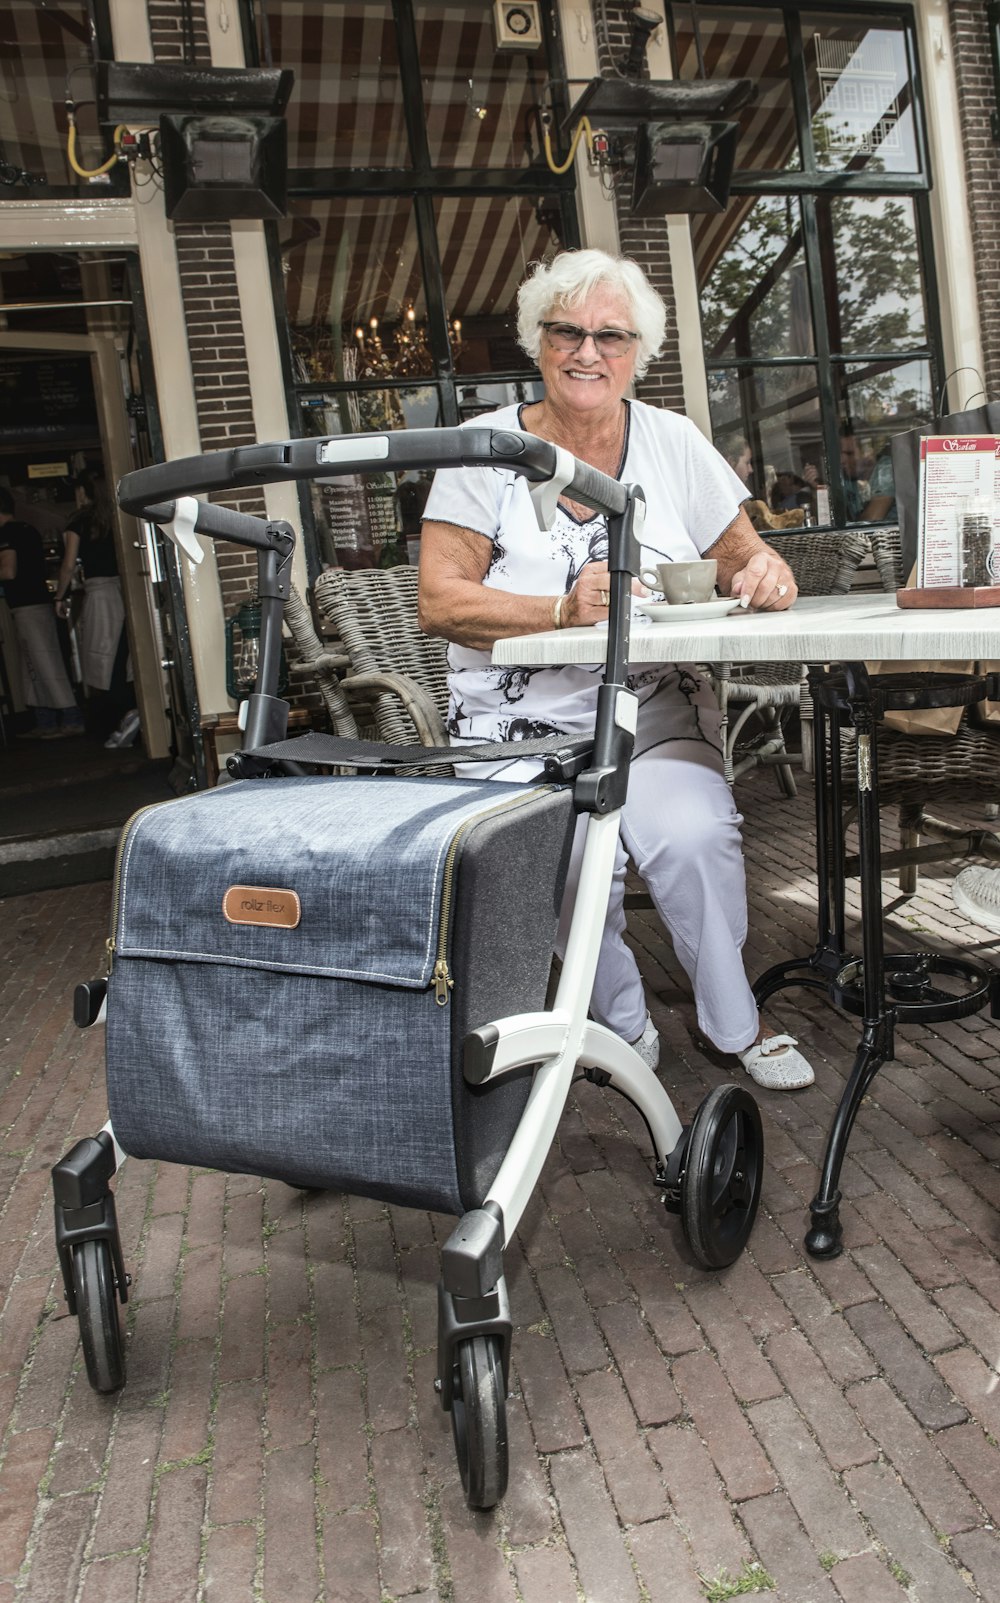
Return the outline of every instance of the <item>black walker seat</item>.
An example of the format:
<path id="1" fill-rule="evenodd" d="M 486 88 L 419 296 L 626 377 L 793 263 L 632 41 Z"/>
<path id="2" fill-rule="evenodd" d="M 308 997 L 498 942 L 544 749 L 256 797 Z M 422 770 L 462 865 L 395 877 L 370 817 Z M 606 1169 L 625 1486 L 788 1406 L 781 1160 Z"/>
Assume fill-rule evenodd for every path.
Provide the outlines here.
<path id="1" fill-rule="evenodd" d="M 112 1392 L 125 1381 L 118 1306 L 128 1289 L 109 1182 L 126 1153 L 277 1177 L 305 1187 L 331 1187 L 462 1215 L 441 1256 L 437 1391 L 449 1413 L 468 1504 L 488 1509 L 505 1493 L 508 1469 L 505 1403 L 512 1325 L 501 1258 L 544 1164 L 571 1086 L 580 1075 L 624 1093 L 642 1111 L 654 1145 L 654 1183 L 703 1267 L 724 1268 L 742 1252 L 757 1213 L 764 1159 L 759 1111 L 742 1086 L 717 1087 L 683 1128 L 661 1084 L 629 1045 L 587 1017 L 632 755 L 635 697 L 626 684 L 631 580 L 639 571 L 643 495 L 527 433 L 476 427 L 304 440 L 241 448 L 136 471 L 118 486 L 122 508 L 158 524 L 193 558 L 199 533 L 257 548 L 262 617 L 259 678 L 241 713 L 246 748 L 227 763 L 233 784 L 141 811 L 125 828 L 119 850 L 108 976 L 78 988 L 74 1017 L 85 1027 L 106 1017 L 110 1122 L 98 1136 L 78 1143 L 54 1169 L 57 1244 L 69 1308 L 78 1315 L 90 1384 Z M 404 775 L 435 761 L 434 751 L 309 735 L 286 741 L 288 704 L 276 696 L 282 607 L 289 594 L 292 529 L 194 500 L 192 492 L 345 474 L 490 464 L 527 478 L 543 530 L 563 489 L 608 517 L 611 600 L 606 665 L 593 736 L 462 748 L 462 763 L 538 755 L 543 773 L 531 784 Z M 571 841 L 579 814 L 588 820 L 574 915 L 553 1002 L 545 999 Z"/>

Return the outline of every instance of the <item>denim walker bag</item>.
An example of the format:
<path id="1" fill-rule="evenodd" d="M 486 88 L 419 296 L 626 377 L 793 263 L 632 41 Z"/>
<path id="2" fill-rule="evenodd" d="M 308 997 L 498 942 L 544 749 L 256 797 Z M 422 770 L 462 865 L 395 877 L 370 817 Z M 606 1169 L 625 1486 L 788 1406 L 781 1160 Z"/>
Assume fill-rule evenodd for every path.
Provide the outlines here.
<path id="1" fill-rule="evenodd" d="M 462 1078 L 461 1047 L 466 1032 L 494 1017 L 543 1007 L 575 815 L 567 788 L 447 778 L 296 777 L 230 785 L 143 810 L 126 826 L 119 854 L 108 998 L 107 1061 L 109 1104 L 116 1137 L 130 1154 L 274 1177 L 299 1186 L 339 1189 L 403 1204 L 459 1213 L 482 1202 L 516 1128 L 530 1088 L 530 1074 L 475 1088 Z"/>

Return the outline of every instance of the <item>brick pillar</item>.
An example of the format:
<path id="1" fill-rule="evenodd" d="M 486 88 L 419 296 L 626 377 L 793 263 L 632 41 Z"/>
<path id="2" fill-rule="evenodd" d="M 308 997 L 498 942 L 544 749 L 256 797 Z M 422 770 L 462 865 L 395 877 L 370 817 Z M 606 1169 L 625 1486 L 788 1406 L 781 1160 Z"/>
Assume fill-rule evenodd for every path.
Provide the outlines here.
<path id="1" fill-rule="evenodd" d="M 661 358 L 651 365 L 643 380 L 636 385 L 637 396 L 645 402 L 684 412 L 684 390 L 678 343 L 676 316 L 666 220 L 658 217 L 636 218 L 630 210 L 630 174 L 624 174 L 617 179 L 614 203 L 622 254 L 635 260 L 665 302 L 667 309 L 666 340 Z M 608 30 L 602 28 L 598 11 L 594 12 L 594 35 L 597 42 L 599 68 L 602 75 L 611 75 L 627 53 L 630 34 L 628 20 L 633 6 L 611 3 L 603 8 Z"/>
<path id="2" fill-rule="evenodd" d="M 993 140 L 990 114 L 1000 109 L 992 73 L 985 0 L 954 0 L 948 8 L 962 121 L 963 140 L 984 364 L 983 381 L 989 400 L 1000 399 L 1000 300 L 995 292 L 1000 268 L 1000 147 Z M 947 174 L 936 173 L 936 183 L 947 182 Z"/>
<path id="3" fill-rule="evenodd" d="M 225 221 L 206 225 L 174 224 L 182 296 L 193 375 L 200 442 L 205 451 L 255 442 L 249 377 L 230 226 Z M 211 57 L 203 0 L 147 0 L 154 59 L 158 62 L 210 65 Z M 217 541 L 216 549 L 223 608 L 227 612 L 254 590 L 257 560 L 252 552 Z M 267 515 L 261 491 L 240 491 L 212 498 L 257 516 Z"/>

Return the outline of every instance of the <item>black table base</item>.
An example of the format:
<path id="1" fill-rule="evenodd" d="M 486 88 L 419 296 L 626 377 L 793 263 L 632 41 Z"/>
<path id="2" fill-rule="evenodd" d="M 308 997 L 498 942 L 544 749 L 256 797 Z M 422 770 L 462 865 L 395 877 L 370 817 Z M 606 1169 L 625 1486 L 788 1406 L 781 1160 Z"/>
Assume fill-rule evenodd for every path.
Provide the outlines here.
<path id="1" fill-rule="evenodd" d="M 870 679 L 862 664 L 848 664 L 829 669 L 811 668 L 809 678 L 815 709 L 814 726 L 818 933 L 812 954 L 773 966 L 753 986 L 758 1006 L 779 989 L 795 984 L 824 991 L 834 1003 L 862 1019 L 862 1034 L 850 1075 L 833 1120 L 827 1142 L 818 1192 L 810 1204 L 811 1226 L 805 1237 L 806 1250 L 815 1257 L 836 1257 L 842 1250 L 839 1180 L 850 1134 L 860 1103 L 881 1065 L 893 1057 L 895 1023 L 928 1022 L 968 1016 L 990 1003 L 994 1016 L 1000 1016 L 1000 974 L 974 961 L 928 952 L 885 955 L 883 939 L 876 726 L 886 709 L 968 704 L 987 694 L 991 681 L 985 676 L 888 675 Z M 862 958 L 847 951 L 845 931 L 845 864 L 840 732 L 847 723 L 855 729 L 862 938 Z"/>

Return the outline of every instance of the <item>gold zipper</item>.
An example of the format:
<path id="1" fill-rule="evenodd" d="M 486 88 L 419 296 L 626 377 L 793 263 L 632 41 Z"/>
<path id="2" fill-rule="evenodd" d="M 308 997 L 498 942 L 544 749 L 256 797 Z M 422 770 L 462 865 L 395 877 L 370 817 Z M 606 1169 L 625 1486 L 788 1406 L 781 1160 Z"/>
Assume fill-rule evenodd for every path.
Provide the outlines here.
<path id="1" fill-rule="evenodd" d="M 176 802 L 191 800 L 189 796 L 180 796 L 165 802 L 148 804 L 135 811 L 125 823 L 120 834 L 117 846 L 112 885 L 112 931 L 105 942 L 105 980 L 111 976 L 116 942 L 115 932 L 118 922 L 121 868 L 125 844 L 134 826 L 142 815 L 157 808 L 172 805 Z"/>
<path id="2" fill-rule="evenodd" d="M 537 796 L 551 791 L 556 787 L 545 785 L 494 806 L 465 821 L 456 832 L 449 846 L 445 862 L 440 906 L 437 956 L 433 971 L 433 982 L 436 1005 L 447 1006 L 450 992 L 454 985 L 447 959 L 447 945 L 455 870 L 459 847 L 465 832 L 485 819 L 523 804 Z"/>

